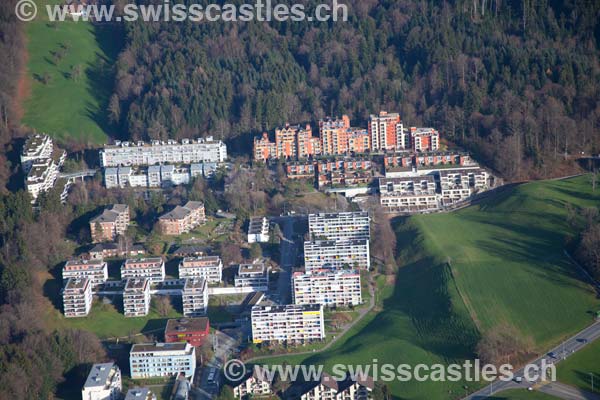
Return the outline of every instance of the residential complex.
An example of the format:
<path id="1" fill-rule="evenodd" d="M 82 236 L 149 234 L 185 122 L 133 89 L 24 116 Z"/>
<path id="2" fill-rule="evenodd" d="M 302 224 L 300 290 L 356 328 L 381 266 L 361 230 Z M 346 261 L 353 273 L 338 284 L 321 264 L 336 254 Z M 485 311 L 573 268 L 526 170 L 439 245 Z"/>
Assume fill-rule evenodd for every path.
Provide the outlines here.
<path id="1" fill-rule="evenodd" d="M 303 179 L 314 178 L 316 169 L 315 166 L 315 162 L 306 160 L 307 161 L 302 161 L 292 162 L 286 163 L 286 174 L 287 178 L 292 179 Z"/>
<path id="2" fill-rule="evenodd" d="M 183 206 L 178 206 L 171 211 L 159 217 L 158 225 L 161 233 L 165 235 L 179 235 L 190 232 L 193 229 L 199 225 L 206 222 L 204 203 L 197 201 L 189 201 Z"/>
<path id="3" fill-rule="evenodd" d="M 165 278 L 165 265 L 164 260 L 160 257 L 156 257 L 152 258 L 128 259 L 121 265 L 121 279 L 125 280 L 129 278 L 148 278 L 150 282 L 155 283 L 163 281 Z"/>
<path id="4" fill-rule="evenodd" d="M 87 260 L 81 259 L 67 261 L 63 267 L 62 272 L 62 277 L 64 282 L 71 278 L 89 278 L 92 287 L 94 287 L 105 283 L 108 278 L 108 272 L 107 263 L 98 259 Z"/>
<path id="5" fill-rule="evenodd" d="M 268 269 L 264 263 L 258 262 L 250 264 L 241 264 L 239 265 L 237 274 L 234 279 L 235 287 L 250 287 L 255 288 L 258 290 L 264 290 L 268 287 L 269 279 Z"/>
<path id="6" fill-rule="evenodd" d="M 342 212 L 338 213 L 325 213 L 311 214 L 308 216 L 309 226 L 309 232 L 313 240 L 337 240 L 360 239 L 370 239 L 370 218 L 368 212 Z"/>
<path id="7" fill-rule="evenodd" d="M 20 156 L 22 168 L 25 174 L 29 172 L 34 162 L 39 159 L 44 159 L 51 158 L 54 150 L 53 145 L 53 141 L 50 136 L 43 134 L 38 134 L 36 133 L 26 139 L 25 143 Z"/>
<path id="8" fill-rule="evenodd" d="M 265 161 L 273 159 L 289 159 L 306 158 L 322 154 L 321 143 L 318 137 L 313 137 L 310 125 L 306 125 L 304 128 L 299 125 L 293 126 L 287 123 L 286 126 L 275 131 L 275 143 L 270 141 L 267 133 L 263 133 L 262 137 L 256 138 L 255 137 L 253 151 L 254 160 L 259 161 Z"/>
<path id="9" fill-rule="evenodd" d="M 410 127 L 410 140 L 413 152 L 437 151 L 440 147 L 440 139 L 439 132 L 432 128 L 424 128 Z"/>
<path id="10" fill-rule="evenodd" d="M 178 164 L 154 165 L 143 167 L 132 167 L 128 166 L 110 167 L 104 169 L 104 180 L 106 188 L 119 188 L 131 187 L 152 188 L 167 187 L 188 184 L 196 177 L 212 178 L 218 167 L 218 163 L 195 163 L 197 164 L 185 165 Z"/>
<path id="11" fill-rule="evenodd" d="M 106 258 L 117 257 L 133 257 L 142 256 L 146 254 L 145 248 L 140 244 L 136 244 L 129 246 L 128 245 L 122 246 L 116 243 L 97 243 L 93 248 L 88 251 L 88 254 L 91 259 L 97 259 L 102 260 Z"/>
<path id="12" fill-rule="evenodd" d="M 358 373 L 355 379 L 349 376 L 342 380 L 337 380 L 333 377 L 325 373 L 323 373 L 318 381 L 313 381 L 306 386 L 298 399 L 303 400 L 367 400 L 372 398 L 372 392 L 374 388 L 374 380 L 369 377 L 365 379 Z"/>
<path id="13" fill-rule="evenodd" d="M 158 164 L 188 164 L 206 162 L 224 162 L 227 158 L 227 147 L 222 141 L 218 141 L 209 136 L 205 138 L 200 138 L 195 140 L 183 139 L 180 143 L 174 140 L 162 141 L 155 140 L 150 143 L 139 142 L 135 143 L 117 141 L 114 145 L 106 146 L 100 153 L 101 166 L 106 167 L 131 166 L 148 166 Z"/>
<path id="14" fill-rule="evenodd" d="M 63 289 L 63 309 L 65 317 L 69 318 L 74 317 L 83 317 L 88 315 L 92 305 L 93 299 L 91 279 L 85 278 L 69 278 Z"/>
<path id="15" fill-rule="evenodd" d="M 247 239 L 248 243 L 268 243 L 270 238 L 269 233 L 269 220 L 265 217 L 255 217 L 250 219 L 248 230 L 248 235 Z"/>
<path id="16" fill-rule="evenodd" d="M 200 347 L 209 339 L 210 329 L 209 319 L 205 317 L 199 317 L 197 318 L 188 318 L 168 319 L 165 331 L 165 342 L 169 343 L 186 342 L 193 346 Z"/>
<path id="17" fill-rule="evenodd" d="M 123 293 L 123 299 L 124 315 L 127 317 L 135 317 L 146 316 L 150 309 L 151 298 L 150 291 L 150 280 L 145 278 L 131 278 L 126 281 Z"/>
<path id="18" fill-rule="evenodd" d="M 356 239 L 352 240 L 326 240 L 304 241 L 304 258 L 306 271 L 309 272 L 316 269 L 329 268 L 341 268 L 370 269 L 369 240 L 363 239 Z"/>
<path id="19" fill-rule="evenodd" d="M 115 204 L 104 210 L 100 215 L 90 220 L 89 226 L 93 242 L 100 242 L 113 241 L 120 235 L 124 235 L 127 230 L 130 219 L 129 205 Z"/>
<path id="20" fill-rule="evenodd" d="M 91 369 L 82 390 L 82 400 L 120 400 L 121 398 L 122 383 L 121 372 L 116 363 L 108 363 L 94 364 Z"/>
<path id="21" fill-rule="evenodd" d="M 341 119 L 337 119 L 327 118 L 319 121 L 319 133 L 322 145 L 323 154 L 330 155 L 347 154 L 349 151 L 349 140 L 350 120 L 347 115 L 343 115 Z"/>
<path id="22" fill-rule="evenodd" d="M 49 157 L 35 159 L 27 162 L 27 165 L 23 167 L 28 169 L 26 177 L 26 188 L 32 199 L 32 204 L 34 204 L 40 194 L 46 192 L 54 187 L 58 177 L 60 169 L 66 157 L 66 152 L 55 152 Z"/>
<path id="23" fill-rule="evenodd" d="M 294 304 L 321 304 L 325 306 L 354 306 L 362 303 L 361 288 L 361 280 L 360 273 L 355 270 L 333 269 L 316 269 L 306 273 L 297 272 L 292 275 L 292 292 Z"/>
<path id="24" fill-rule="evenodd" d="M 323 313 L 323 305 L 293 305 L 274 306 L 253 306 L 251 313 L 252 337 L 254 343 L 259 343 L 272 341 L 281 342 L 306 342 L 325 339 L 325 335 Z"/>
<path id="25" fill-rule="evenodd" d="M 145 387 L 138 387 L 129 389 L 124 399 L 125 400 L 157 400 L 156 396 L 149 388 Z"/>
<path id="26" fill-rule="evenodd" d="M 177 376 L 182 373 L 188 378 L 193 379 L 196 367 L 196 358 L 195 347 L 187 343 L 184 342 L 180 343 L 162 343 L 134 344 L 131 349 L 130 354 L 130 371 L 132 379 L 142 379 Z"/>
<path id="27" fill-rule="evenodd" d="M 273 393 L 271 385 L 272 383 L 268 378 L 268 376 L 263 369 L 256 365 L 252 370 L 252 372 L 249 376 L 245 377 L 240 381 L 235 383 L 237 385 L 233 387 L 233 395 L 238 399 L 244 399 L 249 397 L 254 398 L 256 397 L 267 396 Z"/>
<path id="28" fill-rule="evenodd" d="M 371 139 L 371 150 L 375 152 L 380 152 L 402 150 L 407 149 L 409 144 L 407 136 L 399 114 L 382 111 L 377 115 L 371 115 L 368 124 L 368 129 Z"/>
<path id="29" fill-rule="evenodd" d="M 179 278 L 184 279 L 189 278 L 202 277 L 206 279 L 208 283 L 217 283 L 221 282 L 223 265 L 221 258 L 218 256 L 199 256 L 195 257 L 184 257 L 179 265 Z"/>
<path id="30" fill-rule="evenodd" d="M 208 304 L 208 288 L 206 279 L 202 277 L 195 278 L 189 278 L 185 280 L 184 288 L 182 290 L 182 295 L 183 313 L 185 317 L 197 317 L 206 315 Z"/>

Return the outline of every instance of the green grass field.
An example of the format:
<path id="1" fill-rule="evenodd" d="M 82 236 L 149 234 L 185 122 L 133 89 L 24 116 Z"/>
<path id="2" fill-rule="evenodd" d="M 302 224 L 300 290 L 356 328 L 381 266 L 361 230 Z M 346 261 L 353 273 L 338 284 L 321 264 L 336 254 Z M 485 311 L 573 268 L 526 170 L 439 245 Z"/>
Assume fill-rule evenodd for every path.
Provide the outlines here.
<path id="1" fill-rule="evenodd" d="M 535 391 L 529 391 L 522 389 L 516 389 L 512 390 L 509 390 L 502 392 L 498 395 L 488 398 L 491 400 L 553 400 L 558 398 L 547 394 Z"/>
<path id="2" fill-rule="evenodd" d="M 394 286 L 388 285 L 378 292 L 378 303 L 384 307 L 380 313 L 372 313 L 326 352 L 307 357 L 303 356 L 269 359 L 268 363 L 300 363 L 323 364 L 329 369 L 336 363 L 366 365 L 377 359 L 378 363 L 409 364 L 449 363 L 475 357 L 474 349 L 482 331 L 500 323 L 508 323 L 532 338 L 540 351 L 592 322 L 592 312 L 600 308 L 600 304 L 591 287 L 581 281 L 574 267 L 563 252 L 565 237 L 571 232 L 565 221 L 565 204 L 570 203 L 580 207 L 600 206 L 600 191 L 592 193 L 588 176 L 565 181 L 533 183 L 516 188 L 510 193 L 489 200 L 485 203 L 455 213 L 416 216 L 395 221 L 398 243 L 398 257 L 400 268 Z M 410 382 L 388 383 L 397 399 L 452 399 L 464 396 L 465 383 L 470 391 L 478 386 L 462 382 Z"/>
<path id="3" fill-rule="evenodd" d="M 23 124 L 40 132 L 46 132 L 62 143 L 75 143 L 95 145 L 106 143 L 108 137 L 105 117 L 109 96 L 111 95 L 114 81 L 113 72 L 114 63 L 122 44 L 122 33 L 115 27 L 95 26 L 90 23 L 72 21 L 49 23 L 45 16 L 27 24 L 28 54 L 27 75 L 30 92 L 24 103 L 24 111 Z M 45 4 L 64 3 L 57 0 L 36 0 L 40 15 L 45 13 Z M 77 69 L 81 71 L 78 77 L 71 75 Z"/>
<path id="4" fill-rule="evenodd" d="M 557 377 L 559 381 L 582 389 L 591 392 L 592 390 L 591 382 L 592 378 L 591 373 L 593 374 L 594 382 L 594 393 L 600 393 L 600 340 L 590 344 L 585 348 L 561 362 L 557 365 Z"/>

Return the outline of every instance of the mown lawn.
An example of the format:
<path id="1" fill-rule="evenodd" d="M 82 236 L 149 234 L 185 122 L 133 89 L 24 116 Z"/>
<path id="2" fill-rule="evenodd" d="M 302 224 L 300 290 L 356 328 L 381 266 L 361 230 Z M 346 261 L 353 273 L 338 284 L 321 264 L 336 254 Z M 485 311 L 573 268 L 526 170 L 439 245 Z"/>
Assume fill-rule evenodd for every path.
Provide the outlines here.
<path id="1" fill-rule="evenodd" d="M 541 182 L 524 185 L 503 196 L 455 213 L 417 216 L 394 220 L 398 241 L 398 261 L 401 266 L 394 284 L 388 284 L 376 294 L 383 310 L 371 314 L 328 351 L 311 356 L 285 357 L 267 360 L 271 363 L 297 363 L 322 364 L 329 369 L 336 363 L 366 365 L 371 363 L 416 364 L 452 363 L 475 357 L 474 350 L 482 332 L 500 323 L 510 324 L 534 340 L 537 350 L 541 351 L 592 322 L 592 312 L 600 308 L 592 288 L 583 282 L 575 268 L 563 252 L 566 236 L 572 232 L 565 221 L 565 204 L 570 203 L 578 207 L 600 206 L 600 190 L 593 194 L 588 176 L 561 182 Z M 390 382 L 389 386 L 396 399 L 454 399 L 464 395 L 464 384 L 470 392 L 479 385 L 462 382 L 421 382 Z"/>
<path id="2" fill-rule="evenodd" d="M 114 76 L 114 63 L 122 45 L 122 32 L 116 26 L 95 26 L 90 23 L 69 21 L 50 23 L 45 15 L 45 5 L 65 3 L 57 0 L 36 0 L 40 17 L 34 21 L 27 24 L 28 52 L 27 75 L 30 92 L 25 102 L 23 124 L 40 132 L 45 132 L 63 143 L 77 143 L 91 145 L 99 145 L 107 142 L 106 108 L 113 88 Z M 79 76 L 72 74 L 76 69 L 81 71 Z"/>
<path id="3" fill-rule="evenodd" d="M 598 340 L 587 346 L 582 350 L 564 360 L 557 365 L 557 376 L 558 380 L 566 384 L 578 387 L 590 392 L 592 391 L 592 376 L 589 374 L 593 374 L 594 382 L 594 393 L 600 393 L 600 341 Z"/>

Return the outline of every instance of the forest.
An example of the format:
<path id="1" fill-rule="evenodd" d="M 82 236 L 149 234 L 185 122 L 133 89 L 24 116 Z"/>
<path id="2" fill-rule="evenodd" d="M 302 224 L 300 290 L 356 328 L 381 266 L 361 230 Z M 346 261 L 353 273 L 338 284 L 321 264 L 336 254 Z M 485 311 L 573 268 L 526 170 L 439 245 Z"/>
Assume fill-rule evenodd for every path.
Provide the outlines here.
<path id="1" fill-rule="evenodd" d="M 327 115 L 350 114 L 353 124 L 365 126 L 369 114 L 380 110 L 399 111 L 406 126 L 430 125 L 439 129 L 445 139 L 473 151 L 481 161 L 509 180 L 559 175 L 566 158 L 599 150 L 600 105 L 599 98 L 600 3 L 591 1 L 469 0 L 443 1 L 349 0 L 349 22 L 144 23 L 129 24 L 126 28 L 127 45 L 119 58 L 114 92 L 107 111 L 109 120 L 124 137 L 133 139 L 178 138 L 209 134 L 228 139 L 259 133 L 287 122 L 313 122 Z M 319 2 L 304 0 L 309 10 Z"/>

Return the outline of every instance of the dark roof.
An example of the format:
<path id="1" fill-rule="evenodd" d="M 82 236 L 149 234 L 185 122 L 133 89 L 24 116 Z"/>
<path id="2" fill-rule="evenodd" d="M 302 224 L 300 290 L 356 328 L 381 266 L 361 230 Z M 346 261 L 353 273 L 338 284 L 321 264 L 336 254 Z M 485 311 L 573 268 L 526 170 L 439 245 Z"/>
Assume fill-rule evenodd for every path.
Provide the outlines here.
<path id="1" fill-rule="evenodd" d="M 198 318 L 189 318 L 169 319 L 166 326 L 165 331 L 165 335 L 172 333 L 176 333 L 187 332 L 206 331 L 209 325 L 209 319 L 205 317 L 200 317 Z"/>

